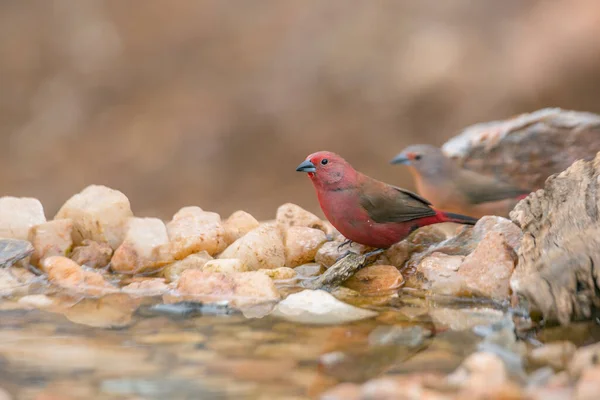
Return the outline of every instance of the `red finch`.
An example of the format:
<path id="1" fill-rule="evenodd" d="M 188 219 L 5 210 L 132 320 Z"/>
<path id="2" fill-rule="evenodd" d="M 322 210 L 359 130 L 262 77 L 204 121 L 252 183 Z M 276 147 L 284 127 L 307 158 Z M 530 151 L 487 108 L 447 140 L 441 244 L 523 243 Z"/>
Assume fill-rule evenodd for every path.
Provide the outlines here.
<path id="1" fill-rule="evenodd" d="M 496 215 L 506 217 L 519 200 L 527 196 L 531 191 L 521 189 L 487 176 L 460 167 L 452 160 L 445 156 L 439 148 L 429 145 L 414 145 L 406 148 L 391 161 L 392 164 L 402 164 L 407 165 L 415 180 L 418 193 L 431 201 L 434 206 L 451 212 L 460 213 L 479 218 L 485 215 Z"/>
<path id="2" fill-rule="evenodd" d="M 381 249 L 387 248 L 405 238 L 416 229 L 427 225 L 446 222 L 453 222 L 473 225 L 477 220 L 473 218 L 457 214 L 448 213 L 434 209 L 427 200 L 407 190 L 378 181 L 357 171 L 339 155 L 331 152 L 322 151 L 310 155 L 297 167 L 296 171 L 307 172 L 315 187 L 320 205 L 325 215 L 335 228 L 350 241 Z"/>

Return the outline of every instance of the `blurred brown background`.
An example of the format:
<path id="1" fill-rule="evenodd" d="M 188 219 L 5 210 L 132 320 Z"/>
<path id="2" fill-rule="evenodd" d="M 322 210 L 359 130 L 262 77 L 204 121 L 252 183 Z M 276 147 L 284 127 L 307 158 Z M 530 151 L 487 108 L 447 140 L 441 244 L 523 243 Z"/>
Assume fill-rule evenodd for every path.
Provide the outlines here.
<path id="1" fill-rule="evenodd" d="M 388 165 L 388 160 L 406 145 L 417 142 L 440 144 L 469 124 L 496 119 L 549 106 L 600 112 L 600 2 L 594 0 L 384 1 L 336 0 L 208 1 L 192 0 L 170 1 L 35 0 L 0 2 L 0 182 L 3 195 L 34 196 L 42 201 L 50 218 L 67 198 L 90 183 L 106 184 L 127 193 L 138 215 L 168 217 L 183 205 L 197 205 L 226 215 L 242 208 L 261 218 L 272 218 L 278 205 L 289 200 L 315 211 L 319 209 L 309 180 L 293 170 L 310 152 L 326 149 L 340 153 L 362 171 L 394 184 L 413 187 L 406 170 Z"/>

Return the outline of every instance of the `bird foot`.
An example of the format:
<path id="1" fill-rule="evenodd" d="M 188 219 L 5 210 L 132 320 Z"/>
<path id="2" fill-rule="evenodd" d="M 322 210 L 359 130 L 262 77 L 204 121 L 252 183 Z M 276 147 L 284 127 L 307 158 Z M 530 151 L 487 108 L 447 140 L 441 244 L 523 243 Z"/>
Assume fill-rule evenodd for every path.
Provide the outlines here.
<path id="1" fill-rule="evenodd" d="M 340 244 L 337 248 L 338 252 L 339 251 L 344 247 L 347 245 L 351 245 L 353 242 L 352 240 L 348 239 L 347 239 L 345 241 Z"/>

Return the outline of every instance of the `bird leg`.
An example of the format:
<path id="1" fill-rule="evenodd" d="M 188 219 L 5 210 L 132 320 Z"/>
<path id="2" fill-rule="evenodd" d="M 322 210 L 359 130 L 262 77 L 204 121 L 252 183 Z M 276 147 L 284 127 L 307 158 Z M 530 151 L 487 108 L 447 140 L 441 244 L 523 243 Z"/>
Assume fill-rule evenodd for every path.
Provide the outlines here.
<path id="1" fill-rule="evenodd" d="M 352 240 L 348 239 L 347 239 L 341 243 L 337 248 L 338 251 L 340 251 L 340 249 L 347 245 L 351 245 L 353 242 Z M 346 256 L 348 252 L 346 252 L 345 254 Z"/>

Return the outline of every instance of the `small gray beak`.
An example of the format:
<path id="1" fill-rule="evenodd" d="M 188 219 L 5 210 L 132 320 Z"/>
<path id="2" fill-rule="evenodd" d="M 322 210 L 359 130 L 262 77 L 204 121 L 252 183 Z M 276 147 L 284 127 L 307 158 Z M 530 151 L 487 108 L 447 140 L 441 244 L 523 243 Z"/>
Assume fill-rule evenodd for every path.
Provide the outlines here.
<path id="1" fill-rule="evenodd" d="M 400 153 L 389 162 L 392 164 L 397 164 L 410 165 L 410 160 L 404 153 Z"/>
<path id="2" fill-rule="evenodd" d="M 307 160 L 304 160 L 296 169 L 296 171 L 301 172 L 316 172 L 316 170 L 315 166 L 311 161 Z"/>

